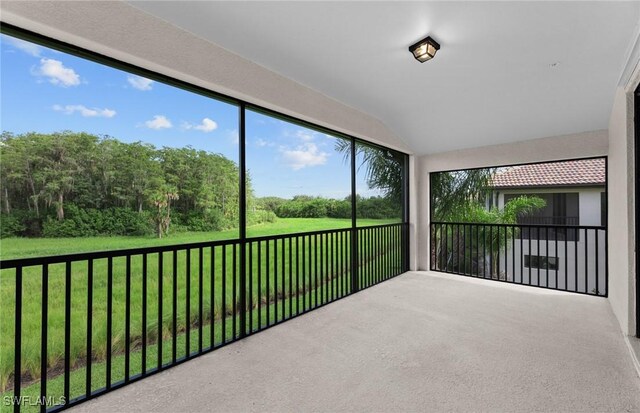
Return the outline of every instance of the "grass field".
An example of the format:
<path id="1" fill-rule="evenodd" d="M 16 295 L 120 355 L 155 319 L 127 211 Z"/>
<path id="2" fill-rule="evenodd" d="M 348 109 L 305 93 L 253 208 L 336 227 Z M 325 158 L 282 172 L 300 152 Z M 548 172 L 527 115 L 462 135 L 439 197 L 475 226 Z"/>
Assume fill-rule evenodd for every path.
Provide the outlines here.
<path id="1" fill-rule="evenodd" d="M 262 326 L 267 322 L 266 308 L 273 309 L 268 319 L 281 319 L 290 309 L 278 306 L 291 298 L 292 306 L 301 297 L 312 299 L 316 290 L 327 292 L 327 286 L 332 285 L 336 292 L 347 285 L 349 242 L 346 234 L 341 238 L 318 240 L 318 246 L 308 239 L 306 245 L 291 243 L 291 261 L 288 241 L 278 245 L 278 257 L 274 256 L 275 243 L 270 242 L 268 259 L 266 243 L 262 242 L 260 271 L 263 277 L 258 283 L 257 244 L 250 250 L 254 259 L 249 276 L 248 293 L 253 304 L 251 314 L 262 311 Z M 187 251 L 175 254 L 177 270 L 175 277 L 176 327 L 175 333 L 186 346 L 186 332 L 200 323 L 199 298 L 202 294 L 202 324 L 209 325 L 213 318 L 215 345 L 222 343 L 223 330 L 228 340 L 234 333 L 229 321 L 224 328 L 220 320 L 238 313 L 238 249 L 235 257 L 236 269 L 234 278 L 233 263 L 233 246 L 208 248 L 202 251 L 202 269 L 198 249 L 189 250 L 190 272 L 186 272 Z M 3 239 L 0 245 L 2 259 L 188 243 L 192 242 L 233 239 L 238 232 L 224 231 L 215 233 L 181 233 L 162 239 L 126 237 L 101 237 L 78 239 Z M 158 269 L 158 253 L 148 255 L 146 285 L 147 316 L 146 329 L 149 357 L 158 339 L 171 342 L 174 332 L 173 325 L 174 277 L 172 252 L 163 253 L 163 269 Z M 42 300 L 42 268 L 34 267 L 23 270 L 22 352 L 22 383 L 33 383 L 25 391 L 39 386 Z M 64 366 L 65 264 L 49 265 L 48 286 L 48 338 L 47 363 L 51 394 L 60 378 L 54 378 Z M 89 293 L 86 261 L 71 265 L 71 314 L 70 367 L 79 375 L 87 356 L 87 319 Z M 92 376 L 105 369 L 104 362 L 107 352 L 107 259 L 96 259 L 93 264 L 93 279 L 91 317 Z M 15 277 L 14 270 L 3 270 L 0 277 L 0 391 L 11 389 L 13 380 Z M 116 360 L 125 349 L 126 258 L 113 258 L 112 309 L 113 333 L 111 337 L 114 379 L 118 370 Z M 248 228 L 248 237 L 351 227 L 351 220 L 327 219 L 281 219 L 273 223 Z M 131 350 L 140 348 L 143 329 L 142 315 L 143 287 L 142 256 L 131 256 L 130 266 Z M 390 249 L 388 240 L 372 238 L 361 240 L 367 244 L 365 251 L 369 260 L 381 258 L 398 251 Z M 319 249 L 332 252 L 333 261 L 316 259 L 314 252 Z M 391 221 L 373 220 L 359 220 L 359 226 L 386 224 Z M 162 317 L 158 318 L 158 303 L 161 296 L 163 305 Z M 72 390 L 84 393 L 84 381 L 80 390 L 72 379 Z M 197 350 L 197 339 L 191 338 L 191 351 Z M 206 347 L 212 338 L 210 331 L 208 338 L 202 337 Z M 226 273 L 222 269 L 222 261 L 226 261 Z M 202 290 L 198 287 L 202 271 Z M 190 295 L 186 291 L 186 284 L 190 283 Z M 190 302 L 187 318 L 187 296 Z M 162 277 L 162 291 L 158 286 Z M 260 326 L 254 318 L 254 327 Z M 132 356 L 132 369 L 136 362 Z"/>
<path id="2" fill-rule="evenodd" d="M 121 236 L 111 237 L 67 238 L 12 238 L 0 240 L 0 259 L 7 259 L 56 255 L 71 253 L 136 248 L 197 242 L 232 239 L 238 238 L 238 229 L 218 232 L 195 232 L 177 233 L 161 239 L 154 237 L 125 237 Z M 252 226 L 247 229 L 247 236 L 251 237 L 344 228 L 349 228 L 351 224 L 351 219 L 313 218 L 281 218 L 273 223 L 268 223 Z M 386 220 L 358 219 L 358 226 L 367 226 L 398 222 L 397 220 Z"/>

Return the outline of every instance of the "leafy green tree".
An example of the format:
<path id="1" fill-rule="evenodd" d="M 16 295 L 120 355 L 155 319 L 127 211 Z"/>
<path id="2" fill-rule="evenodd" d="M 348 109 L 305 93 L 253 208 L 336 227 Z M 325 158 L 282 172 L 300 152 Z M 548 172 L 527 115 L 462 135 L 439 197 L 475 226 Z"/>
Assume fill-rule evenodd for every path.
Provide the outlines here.
<path id="1" fill-rule="evenodd" d="M 154 212 L 152 217 L 155 224 L 157 237 L 160 238 L 168 234 L 171 221 L 171 205 L 172 201 L 178 200 L 179 196 L 175 188 L 170 185 L 165 184 L 147 193 L 148 198 L 154 207 Z"/>
<path id="2" fill-rule="evenodd" d="M 60 221 L 64 219 L 64 208 L 65 196 L 73 191 L 76 177 L 83 173 L 86 160 L 95 153 L 94 148 L 97 141 L 97 137 L 84 133 L 65 132 L 55 133 L 39 139 L 39 147 L 45 155 L 41 157 L 42 164 L 35 174 L 43 184 L 39 196 L 44 199 L 47 206 L 55 206 L 57 219 Z"/>
<path id="3" fill-rule="evenodd" d="M 519 233 L 519 229 L 513 226 L 497 227 L 489 232 L 485 227 L 477 226 L 471 226 L 468 241 L 461 237 L 457 227 L 449 227 L 446 233 L 437 234 L 432 244 L 436 248 L 441 248 L 442 243 L 437 241 L 443 236 L 448 236 L 447 251 L 436 251 L 445 260 L 440 260 L 444 266 L 457 268 L 460 272 L 463 267 L 471 269 L 477 274 L 488 262 L 490 266 L 489 270 L 492 278 L 500 278 L 498 258 L 499 254 L 505 254 L 510 244 L 510 240 L 515 239 Z M 502 209 L 493 207 L 488 210 L 482 205 L 478 203 L 471 203 L 456 212 L 460 215 L 455 217 L 455 221 L 461 223 L 486 224 L 502 224 L 513 225 L 517 224 L 518 217 L 525 216 L 545 207 L 546 203 L 543 199 L 533 196 L 520 196 L 507 202 Z M 467 262 L 456 262 L 459 256 Z M 484 256 L 479 251 L 485 251 L 488 255 Z"/>

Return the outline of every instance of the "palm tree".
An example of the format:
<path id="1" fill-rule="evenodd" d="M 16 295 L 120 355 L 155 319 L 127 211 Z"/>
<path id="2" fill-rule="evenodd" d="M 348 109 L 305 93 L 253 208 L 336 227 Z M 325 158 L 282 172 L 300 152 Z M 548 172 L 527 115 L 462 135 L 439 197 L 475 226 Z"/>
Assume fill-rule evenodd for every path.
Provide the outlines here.
<path id="1" fill-rule="evenodd" d="M 441 234 L 452 239 L 450 248 L 443 252 L 445 265 L 459 269 L 462 267 L 470 269 L 473 275 L 486 275 L 486 264 L 489 263 L 489 274 L 491 278 L 500 279 L 498 254 L 506 254 L 511 240 L 518 237 L 519 229 L 515 226 L 519 217 L 527 215 L 545 207 L 546 203 L 543 199 L 533 196 L 521 196 L 511 200 L 505 204 L 503 210 L 495 207 L 488 210 L 478 203 L 471 203 L 466 210 L 457 211 L 460 215 L 455 218 L 455 222 L 474 224 L 469 226 L 470 230 L 467 237 L 460 237 L 460 231 L 458 227 L 450 227 L 446 234 Z M 506 224 L 506 226 L 483 226 L 483 224 Z M 440 245 L 437 241 L 433 244 Z M 459 256 L 462 260 L 458 261 Z"/>
<path id="2" fill-rule="evenodd" d="M 385 198 L 398 205 L 402 203 L 403 189 L 403 173 L 404 155 L 390 150 L 356 143 L 356 157 L 361 156 L 362 160 L 358 168 L 365 167 L 367 185 L 371 188 L 381 190 Z M 336 151 L 343 154 L 345 161 L 350 160 L 351 152 L 351 140 L 337 139 L 335 146 Z"/>

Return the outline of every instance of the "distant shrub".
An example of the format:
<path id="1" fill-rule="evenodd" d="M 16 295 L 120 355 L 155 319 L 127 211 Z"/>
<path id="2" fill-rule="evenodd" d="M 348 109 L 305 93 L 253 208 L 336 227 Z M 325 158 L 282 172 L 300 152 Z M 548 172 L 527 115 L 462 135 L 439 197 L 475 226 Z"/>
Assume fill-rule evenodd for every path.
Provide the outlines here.
<path id="1" fill-rule="evenodd" d="M 182 221 L 184 228 L 188 231 L 197 231 L 202 232 L 219 231 L 225 228 L 225 220 L 223 214 L 218 209 L 206 212 L 196 212 L 182 215 Z"/>
<path id="2" fill-rule="evenodd" d="M 254 225 L 262 223 L 272 223 L 277 220 L 277 216 L 273 211 L 269 210 L 257 210 L 248 212 L 247 217 L 247 225 Z"/>
<path id="3" fill-rule="evenodd" d="M 271 204 L 276 206 L 274 211 L 279 218 L 321 218 L 325 217 L 346 219 L 351 217 L 351 203 L 349 199 L 338 200 L 318 197 L 301 196 L 297 196 L 292 199 L 282 202 L 278 201 L 276 205 L 271 199 Z M 356 203 L 357 218 L 380 219 L 399 218 L 401 215 L 401 207 L 383 197 L 370 197 L 368 198 L 358 197 Z"/>
<path id="4" fill-rule="evenodd" d="M 25 225 L 20 218 L 14 215 L 4 214 L 0 214 L 0 238 L 14 237 L 23 235 L 26 229 Z"/>
<path id="5" fill-rule="evenodd" d="M 50 216 L 44 221 L 42 233 L 43 237 L 82 237 L 102 235 L 140 236 L 153 234 L 151 222 L 147 213 L 141 213 L 125 208 L 111 208 L 103 210 L 91 209 L 81 209 L 74 205 L 68 205 L 65 209 L 65 219 L 60 221 Z"/>

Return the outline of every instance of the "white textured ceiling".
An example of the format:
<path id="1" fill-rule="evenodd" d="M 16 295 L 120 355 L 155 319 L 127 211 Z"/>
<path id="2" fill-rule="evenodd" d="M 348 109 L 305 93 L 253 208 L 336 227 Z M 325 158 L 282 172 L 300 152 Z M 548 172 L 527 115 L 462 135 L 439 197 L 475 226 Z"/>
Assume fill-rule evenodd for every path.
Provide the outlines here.
<path id="1" fill-rule="evenodd" d="M 274 71 L 379 118 L 418 154 L 423 154 L 607 128 L 616 85 L 625 63 L 625 56 L 640 19 L 640 2 L 406 2 L 209 2 L 135 1 L 133 5 Z M 432 61 L 422 64 L 413 59 L 406 47 L 428 34 L 441 43 L 441 49 Z"/>

